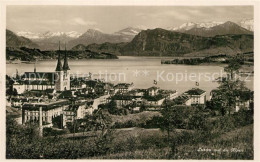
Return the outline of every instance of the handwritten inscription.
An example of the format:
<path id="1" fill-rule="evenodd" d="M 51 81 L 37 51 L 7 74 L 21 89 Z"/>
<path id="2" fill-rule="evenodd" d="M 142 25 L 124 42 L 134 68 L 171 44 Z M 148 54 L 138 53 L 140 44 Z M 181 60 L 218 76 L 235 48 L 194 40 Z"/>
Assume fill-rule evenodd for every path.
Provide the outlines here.
<path id="1" fill-rule="evenodd" d="M 226 149 L 228 148 L 200 148 L 196 151 L 201 152 L 235 152 L 233 153 L 245 152 L 241 149 L 235 148 Z"/>

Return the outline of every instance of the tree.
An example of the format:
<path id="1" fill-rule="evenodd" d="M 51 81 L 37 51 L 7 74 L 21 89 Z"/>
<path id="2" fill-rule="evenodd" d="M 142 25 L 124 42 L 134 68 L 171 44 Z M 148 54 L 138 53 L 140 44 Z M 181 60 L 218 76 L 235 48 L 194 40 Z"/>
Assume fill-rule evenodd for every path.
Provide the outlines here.
<path id="1" fill-rule="evenodd" d="M 93 113 L 93 121 L 94 121 L 93 125 L 96 135 L 95 143 L 95 147 L 97 154 L 103 154 L 108 152 L 110 146 L 108 145 L 112 142 L 113 138 L 113 130 L 111 127 L 112 120 L 111 119 L 107 110 L 98 109 L 94 115 Z M 99 132 L 100 130 L 100 134 Z"/>
<path id="2" fill-rule="evenodd" d="M 179 125 L 183 119 L 181 116 L 181 114 L 176 111 L 178 111 L 176 105 L 171 102 L 172 103 L 168 103 L 165 99 L 164 107 L 161 111 L 161 113 L 163 117 L 162 123 L 160 129 L 163 131 L 167 130 L 167 134 L 168 148 L 170 149 L 169 152 L 171 151 L 173 154 L 175 151 L 175 145 L 174 141 L 170 140 L 170 134 L 173 133 L 176 127 L 176 125 Z M 170 153 L 169 156 L 168 158 L 170 158 Z M 172 143 L 169 142 L 172 141 Z"/>
<path id="3" fill-rule="evenodd" d="M 236 95 L 238 91 L 243 91 L 247 89 L 245 86 L 244 82 L 240 80 L 240 79 L 236 77 L 236 74 L 238 74 L 239 70 L 241 67 L 241 59 L 237 57 L 234 57 L 229 60 L 228 66 L 224 68 L 224 70 L 227 74 L 227 76 L 226 77 L 222 77 L 218 79 L 218 83 L 220 84 L 217 91 L 216 92 L 215 98 L 212 100 L 218 105 L 220 104 L 221 105 L 221 109 L 222 115 L 226 114 L 228 111 L 228 114 L 231 114 L 232 109 L 236 106 Z"/>

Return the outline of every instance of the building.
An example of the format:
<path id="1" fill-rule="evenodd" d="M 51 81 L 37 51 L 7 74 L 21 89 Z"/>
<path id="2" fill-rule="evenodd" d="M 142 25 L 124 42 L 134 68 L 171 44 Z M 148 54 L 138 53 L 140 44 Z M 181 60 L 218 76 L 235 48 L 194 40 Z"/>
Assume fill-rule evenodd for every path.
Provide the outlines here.
<path id="1" fill-rule="evenodd" d="M 63 111 L 69 107 L 70 103 L 68 100 L 61 100 L 57 101 L 53 101 L 42 103 L 27 103 L 22 106 L 22 124 L 24 124 L 28 122 L 38 122 L 39 120 L 39 114 L 40 106 L 42 109 L 42 119 L 43 123 L 48 124 L 46 125 L 51 124 L 52 126 L 52 121 L 55 117 L 63 115 Z M 65 124 L 63 121 L 63 125 Z"/>
<path id="2" fill-rule="evenodd" d="M 81 102 L 74 105 L 71 105 L 68 107 L 63 111 L 65 123 L 72 122 L 74 122 L 74 120 L 80 119 L 84 118 L 86 109 L 87 102 Z"/>
<path id="3" fill-rule="evenodd" d="M 13 89 L 16 89 L 18 94 L 21 94 L 25 92 L 25 91 L 36 90 L 40 90 L 53 89 L 55 86 L 55 75 L 57 74 L 50 72 L 36 72 L 36 70 L 33 72 L 26 72 L 21 76 L 21 80 L 16 80 L 13 85 Z"/>
<path id="4" fill-rule="evenodd" d="M 35 90 L 39 90 L 54 89 L 58 91 L 70 90 L 70 69 L 68 63 L 66 47 L 66 44 L 65 47 L 64 66 L 62 66 L 60 54 L 60 45 L 59 47 L 59 51 L 58 62 L 56 67 L 55 72 L 36 72 L 36 68 L 34 68 L 34 72 L 26 72 L 22 75 L 20 79 L 15 81 L 13 85 L 13 89 L 16 89 L 18 94 L 22 94 L 26 91 Z"/>
<path id="5" fill-rule="evenodd" d="M 137 96 L 126 94 L 122 94 L 124 95 L 117 95 L 107 98 L 107 103 L 112 102 L 110 101 L 114 101 L 119 109 L 120 108 L 121 108 L 128 105 L 140 105 L 138 104 L 142 103 L 142 98 L 141 96 Z"/>
<path id="6" fill-rule="evenodd" d="M 250 105 L 253 101 L 253 91 L 247 90 L 243 90 L 245 91 L 236 91 L 235 97 L 236 103 L 235 102 L 235 107 L 232 108 L 231 113 L 237 112 L 242 109 L 245 110 L 250 110 Z M 213 89 L 210 93 L 210 100 L 217 99 L 217 100 L 221 100 L 222 96 L 220 95 L 222 95 L 221 91 L 220 91 L 217 89 Z M 225 106 L 224 102 L 223 104 L 222 102 L 222 106 Z"/>
<path id="7" fill-rule="evenodd" d="M 183 93 L 183 95 L 184 95 L 188 96 L 191 100 L 191 105 L 205 105 L 206 101 L 206 91 L 202 90 L 198 88 L 193 88 Z"/>
<path id="8" fill-rule="evenodd" d="M 158 107 L 162 105 L 165 99 L 166 98 L 155 97 L 153 98 L 145 98 L 144 100 L 145 106 L 147 106 Z"/>
<path id="9" fill-rule="evenodd" d="M 131 84 L 127 83 L 121 83 L 117 84 L 115 87 L 114 85 L 115 93 L 125 93 L 132 90 L 134 88 L 134 84 L 132 82 Z"/>
<path id="10" fill-rule="evenodd" d="M 160 88 L 158 87 L 153 86 L 153 87 L 148 88 L 147 91 L 149 96 L 154 96 L 158 95 L 158 92 Z"/>

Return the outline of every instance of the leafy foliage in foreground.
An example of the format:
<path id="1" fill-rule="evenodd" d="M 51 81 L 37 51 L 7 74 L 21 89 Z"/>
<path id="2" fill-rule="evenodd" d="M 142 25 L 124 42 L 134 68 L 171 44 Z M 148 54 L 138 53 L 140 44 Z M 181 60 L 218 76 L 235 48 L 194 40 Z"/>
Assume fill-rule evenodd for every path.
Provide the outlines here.
<path id="1" fill-rule="evenodd" d="M 102 158 L 109 159 L 191 159 L 253 159 L 253 113 L 250 111 L 242 111 L 233 115 L 220 117 L 208 122 L 207 121 L 209 129 L 206 131 L 202 130 L 188 131 L 178 131 L 178 130 L 171 132 L 170 141 L 175 146 L 174 153 L 168 149 L 167 134 L 157 129 L 145 129 L 137 128 L 137 130 L 127 131 L 120 131 L 116 133 L 106 133 L 105 137 L 84 137 L 76 139 L 63 138 L 58 136 L 54 137 L 49 137 L 39 138 L 38 135 L 37 127 L 33 125 L 20 126 L 11 118 L 7 117 L 7 138 L 6 159 L 37 159 L 41 158 L 50 159 L 65 159 L 88 158 L 98 159 Z M 198 152 L 199 148 L 223 149 L 225 148 L 229 150 L 229 152 Z M 237 148 L 244 151 L 242 152 L 231 152 L 231 148 Z"/>

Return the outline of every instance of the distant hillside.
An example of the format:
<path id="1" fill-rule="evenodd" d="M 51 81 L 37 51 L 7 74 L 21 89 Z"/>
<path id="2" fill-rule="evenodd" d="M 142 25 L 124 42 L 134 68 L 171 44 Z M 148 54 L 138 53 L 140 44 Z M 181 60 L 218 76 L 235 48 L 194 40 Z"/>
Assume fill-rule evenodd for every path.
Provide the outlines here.
<path id="1" fill-rule="evenodd" d="M 206 50 L 210 51 L 219 48 L 223 48 L 228 47 L 230 50 L 229 54 L 236 54 L 240 52 L 244 52 L 253 51 L 253 35 L 229 35 L 210 37 L 204 37 L 182 33 L 170 31 L 158 28 L 153 30 L 146 30 L 141 32 L 129 43 L 124 46 L 120 51 L 122 55 L 133 55 L 137 56 L 141 55 L 154 56 L 181 56 L 185 54 L 191 53 L 198 52 L 198 56 L 200 51 Z"/>
<path id="2" fill-rule="evenodd" d="M 10 30 L 6 30 L 6 47 L 20 47 L 35 48 L 39 48 L 38 44 L 35 43 L 29 39 L 21 36 L 18 36 L 11 31 Z"/>
<path id="3" fill-rule="evenodd" d="M 101 53 L 99 52 L 106 52 L 117 55 L 121 55 L 120 50 L 127 44 L 126 42 L 120 43 L 112 43 L 107 42 L 100 44 L 95 44 L 97 43 L 91 44 L 86 46 L 81 44 L 78 45 L 73 47 L 71 50 L 76 51 L 88 50 L 97 52 Z"/>
<path id="4" fill-rule="evenodd" d="M 42 51 L 38 49 L 32 49 L 24 47 L 19 48 L 7 47 L 6 50 L 6 60 L 15 61 L 13 60 L 30 61 L 40 60 L 49 59 L 56 59 L 58 55 L 58 51 Z M 73 59 L 117 59 L 117 56 L 114 55 L 109 53 L 101 52 L 100 53 L 91 51 L 89 50 L 80 51 L 76 51 L 68 50 L 67 52 L 68 58 Z M 65 54 L 65 51 L 63 50 L 61 51 L 60 51 L 62 58 Z"/>
<path id="5" fill-rule="evenodd" d="M 246 34 L 253 34 L 253 32 L 246 29 L 240 26 L 235 23 L 228 21 L 228 22 L 214 26 L 210 28 L 200 27 L 201 28 L 195 27 L 194 27 L 188 30 L 183 30 L 179 32 L 182 32 L 188 34 L 196 35 L 200 36 L 209 37 L 213 37 L 217 35 L 226 35 L 231 34 L 235 35 Z"/>

